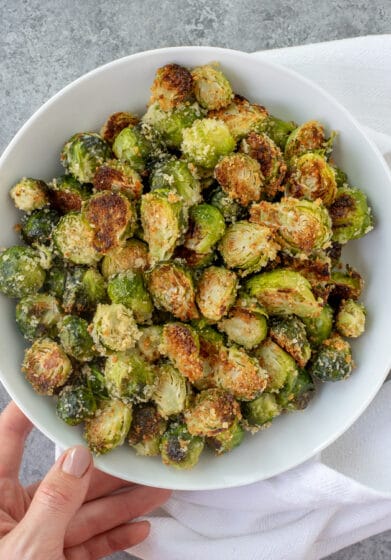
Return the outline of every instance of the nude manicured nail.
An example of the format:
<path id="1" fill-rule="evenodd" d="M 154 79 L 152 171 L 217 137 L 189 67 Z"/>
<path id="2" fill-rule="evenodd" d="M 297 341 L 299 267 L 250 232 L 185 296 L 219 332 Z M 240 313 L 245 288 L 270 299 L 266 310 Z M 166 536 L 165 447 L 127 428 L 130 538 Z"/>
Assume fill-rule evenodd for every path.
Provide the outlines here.
<path id="1" fill-rule="evenodd" d="M 79 446 L 68 451 L 68 452 L 62 464 L 62 471 L 66 473 L 75 477 L 80 478 L 85 474 L 91 462 L 91 454 L 85 447 Z"/>

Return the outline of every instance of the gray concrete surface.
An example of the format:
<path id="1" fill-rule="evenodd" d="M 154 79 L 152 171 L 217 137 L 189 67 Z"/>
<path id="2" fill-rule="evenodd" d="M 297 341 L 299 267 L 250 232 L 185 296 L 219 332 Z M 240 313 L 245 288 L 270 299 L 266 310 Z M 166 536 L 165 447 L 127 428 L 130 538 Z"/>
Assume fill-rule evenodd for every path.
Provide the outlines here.
<path id="1" fill-rule="evenodd" d="M 75 78 L 101 64 L 128 54 L 158 47 L 182 45 L 211 45 L 251 51 L 371 34 L 389 33 L 391 29 L 391 5 L 390 1 L 342 0 L 262 0 L 212 0 L 85 0 L 81 2 L 69 0 L 0 0 L 0 151 L 1 153 L 23 122 L 49 97 Z M 22 480 L 27 483 L 40 479 L 53 461 L 53 445 L 42 435 L 35 430 L 28 440 L 22 471 Z M 391 531 L 371 538 L 330 556 L 328 560 L 385 560 L 391 558 Z M 8 403 L 8 396 L 0 385 L 0 410 Z M 129 559 L 128 555 L 120 553 L 109 557 L 113 560 Z"/>

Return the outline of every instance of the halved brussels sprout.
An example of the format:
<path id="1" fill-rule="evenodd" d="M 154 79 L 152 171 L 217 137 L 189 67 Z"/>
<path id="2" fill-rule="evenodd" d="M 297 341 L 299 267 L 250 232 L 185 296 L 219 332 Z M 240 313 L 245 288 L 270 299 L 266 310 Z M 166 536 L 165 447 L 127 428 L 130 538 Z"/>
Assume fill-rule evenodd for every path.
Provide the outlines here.
<path id="1" fill-rule="evenodd" d="M 250 221 L 272 228 L 276 231 L 276 240 L 288 254 L 302 254 L 309 255 L 317 250 L 327 248 L 330 244 L 332 235 L 331 220 L 327 209 L 318 201 L 301 200 L 290 197 L 284 197 L 277 204 L 264 201 L 253 205 L 250 210 Z"/>
<path id="2" fill-rule="evenodd" d="M 240 151 L 248 155 L 252 158 L 259 162 L 263 180 L 262 189 L 267 199 L 271 200 L 275 198 L 277 194 L 283 190 L 282 184 L 287 170 L 287 166 L 282 155 L 280 148 L 265 134 L 252 132 L 242 140 L 240 146 Z"/>
<path id="3" fill-rule="evenodd" d="M 62 313 L 58 302 L 56 298 L 48 294 L 36 294 L 24 297 L 18 303 L 16 307 L 16 322 L 20 331 L 26 339 L 32 341 L 37 338 L 44 336 L 55 337 L 58 331 L 57 326 L 62 317 Z"/>
<path id="4" fill-rule="evenodd" d="M 250 103 L 247 99 L 239 95 L 235 95 L 231 103 L 226 107 L 219 110 L 213 110 L 208 112 L 208 117 L 211 118 L 218 119 L 226 123 L 227 126 L 236 141 L 262 126 L 268 114 L 265 108 L 259 105 Z"/>
<path id="5" fill-rule="evenodd" d="M 233 97 L 233 92 L 229 82 L 222 72 L 212 65 L 207 64 L 202 66 L 196 67 L 192 70 L 191 74 L 193 79 L 195 96 L 199 104 L 206 109 L 211 110 L 216 110 L 226 107 L 230 102 Z"/>
<path id="6" fill-rule="evenodd" d="M 163 327 L 162 338 L 162 343 L 159 349 L 163 354 L 167 356 L 170 360 L 180 372 L 193 383 L 203 376 L 203 369 L 199 351 L 200 347 L 199 340 L 197 333 L 189 324 L 179 323 L 168 323 Z"/>
<path id="7" fill-rule="evenodd" d="M 280 247 L 274 240 L 273 230 L 268 227 L 242 220 L 230 225 L 227 229 L 219 244 L 218 248 L 228 268 L 238 268 L 240 276 L 245 276 L 251 273 L 259 271 L 263 267 L 270 261 L 275 260 Z"/>
<path id="8" fill-rule="evenodd" d="M 203 113 L 198 103 L 187 104 L 179 105 L 168 111 L 164 111 L 160 108 L 159 103 L 152 103 L 142 118 L 143 122 L 147 123 L 156 129 L 161 135 L 163 140 L 169 148 L 179 149 L 183 140 L 183 130 L 191 126 L 195 120 L 202 118 Z"/>
<path id="9" fill-rule="evenodd" d="M 280 253 L 280 262 L 282 267 L 298 272 L 308 280 L 315 296 L 326 302 L 331 290 L 331 276 L 332 262 L 330 257 L 327 252 L 321 250 L 315 252 L 311 255 L 307 257 L 301 254 L 294 256 L 284 253 Z"/>
<path id="10" fill-rule="evenodd" d="M 238 287 L 238 280 L 236 274 L 232 271 L 230 271 L 223 267 L 212 266 L 203 270 L 197 286 L 197 294 L 196 298 L 197 304 L 203 316 L 212 321 L 218 322 L 228 311 L 235 301 Z"/>
<path id="11" fill-rule="evenodd" d="M 143 133 L 143 128 L 139 125 L 128 128 L 124 128 L 116 137 L 113 144 L 113 152 L 118 159 L 128 163 L 137 172 L 141 173 L 145 170 L 148 160 L 153 149 L 152 145 L 148 138 Z"/>
<path id="12" fill-rule="evenodd" d="M 141 221 L 145 240 L 149 246 L 150 259 L 152 264 L 160 261 L 167 260 L 172 257 L 175 247 L 178 243 L 182 232 L 182 203 L 179 195 L 168 189 L 159 189 L 143 195 L 141 201 Z"/>
<path id="13" fill-rule="evenodd" d="M 260 127 L 256 127 L 263 132 L 274 141 L 277 146 L 282 150 L 284 150 L 288 138 L 291 133 L 297 128 L 297 124 L 292 121 L 285 121 L 276 117 L 272 115 L 267 115 Z"/>
<path id="14" fill-rule="evenodd" d="M 162 189 L 167 189 L 176 192 L 180 197 L 185 207 L 190 207 L 199 203 L 201 199 L 200 190 L 200 181 L 190 172 L 189 164 L 185 161 L 172 158 L 155 166 L 151 175 L 150 180 L 151 190 Z"/>
<path id="15" fill-rule="evenodd" d="M 192 269 L 200 269 L 212 265 L 212 264 L 216 257 L 216 253 L 214 251 L 210 251 L 206 253 L 197 253 L 193 251 L 182 245 L 176 248 L 174 254 L 174 258 L 184 262 L 186 265 Z"/>
<path id="16" fill-rule="evenodd" d="M 49 204 L 49 200 L 47 194 L 47 186 L 45 182 L 41 180 L 29 178 L 23 178 L 11 188 L 10 195 L 16 207 L 20 210 L 26 212 L 31 212 L 35 210 L 41 209 Z"/>
<path id="17" fill-rule="evenodd" d="M 108 161 L 97 169 L 93 178 L 93 185 L 96 191 L 106 191 L 119 192 L 131 200 L 140 198 L 142 193 L 143 187 L 142 181 L 138 172 L 136 171 L 126 162 L 114 159 Z"/>
<path id="18" fill-rule="evenodd" d="M 158 367 L 156 375 L 156 385 L 151 399 L 156 403 L 158 412 L 162 417 L 166 418 L 180 413 L 184 410 L 188 400 L 188 388 L 186 379 L 172 364 L 166 363 Z"/>
<path id="19" fill-rule="evenodd" d="M 94 311 L 97 304 L 107 302 L 106 282 L 100 273 L 94 268 L 87 268 L 78 266 L 66 271 L 66 275 L 63 281 L 61 275 L 57 278 L 60 283 L 58 290 L 63 289 L 60 293 L 64 310 L 68 313 L 84 313 Z"/>
<path id="20" fill-rule="evenodd" d="M 82 204 L 90 195 L 91 191 L 89 187 L 80 183 L 80 182 L 71 175 L 62 175 L 52 180 L 49 184 L 49 192 L 50 202 L 53 207 L 63 213 L 67 213 L 73 211 L 79 212 L 81 210 Z"/>
<path id="21" fill-rule="evenodd" d="M 84 435 L 90 449 L 95 455 L 104 454 L 123 444 L 129 431 L 132 419 L 132 409 L 130 405 L 125 404 L 119 400 L 113 399 L 101 401 L 96 412 L 94 417 L 86 420 Z"/>
<path id="22" fill-rule="evenodd" d="M 221 159 L 216 166 L 214 173 L 215 177 L 222 188 L 228 195 L 231 198 L 243 206 L 248 206 L 250 203 L 259 201 L 261 197 L 263 183 L 264 179 L 258 161 L 243 153 L 235 153 L 226 156 Z"/>
<path id="23" fill-rule="evenodd" d="M 155 388 L 155 371 L 153 366 L 145 360 L 141 353 L 136 349 L 132 349 L 125 352 L 117 353 L 108 356 L 105 366 L 105 374 L 106 386 L 110 396 L 117 398 L 126 402 L 146 402 L 151 398 Z"/>
<path id="24" fill-rule="evenodd" d="M 104 355 L 111 352 L 122 352 L 134 347 L 141 334 L 137 327 L 137 324 L 130 309 L 121 304 L 98 304 L 92 323 L 89 328 L 92 337 L 99 352 Z"/>
<path id="25" fill-rule="evenodd" d="M 97 407 L 96 401 L 92 392 L 88 387 L 81 385 L 67 385 L 60 392 L 56 405 L 56 410 L 57 416 L 67 424 L 72 426 L 77 425 L 87 419 L 92 418 L 95 414 Z"/>
<path id="26" fill-rule="evenodd" d="M 35 341 L 32 346 L 25 351 L 22 367 L 22 371 L 36 392 L 43 395 L 52 395 L 56 389 L 60 388 L 66 383 L 72 372 L 72 364 L 62 348 L 58 343 L 49 338 L 42 338 Z"/>
<path id="27" fill-rule="evenodd" d="M 272 340 L 276 343 L 293 357 L 300 367 L 305 367 L 311 356 L 311 348 L 307 338 L 305 326 L 303 322 L 298 317 L 291 315 L 292 316 L 280 317 L 271 317 L 269 324 L 269 333 Z"/>
<path id="28" fill-rule="evenodd" d="M 183 266 L 175 262 L 161 263 L 154 267 L 148 276 L 148 284 L 149 290 L 157 307 L 167 311 L 182 321 L 187 321 L 200 317 L 195 304 L 195 295 L 193 283 L 190 272 Z"/>
<path id="29" fill-rule="evenodd" d="M 127 237 L 130 237 L 134 229 L 137 219 L 135 208 L 129 200 L 121 194 L 109 191 L 103 191 L 90 197 L 83 207 L 83 214 L 93 230 L 93 245 L 96 250 L 104 254 L 115 247 L 124 244 Z"/>
<path id="30" fill-rule="evenodd" d="M 347 264 L 346 271 L 333 271 L 331 275 L 332 290 L 331 295 L 332 299 L 341 300 L 351 299 L 356 300 L 360 297 L 364 286 L 364 282 L 360 274 Z"/>
<path id="31" fill-rule="evenodd" d="M 166 421 L 161 417 L 157 411 L 155 406 L 151 404 L 143 404 L 133 407 L 133 416 L 130 430 L 128 436 L 128 441 L 131 447 L 135 450 L 137 455 L 146 456 L 156 456 L 160 454 L 160 447 L 162 435 L 166 431 L 167 425 Z"/>
<path id="32" fill-rule="evenodd" d="M 38 292 L 44 283 L 46 274 L 39 262 L 39 256 L 37 252 L 30 247 L 18 246 L 13 246 L 3 251 L 0 255 L 0 291 L 8 297 L 19 298 Z"/>
<path id="33" fill-rule="evenodd" d="M 316 317 L 320 315 L 322 307 L 312 293 L 310 284 L 302 275 L 297 272 L 285 269 L 275 269 L 275 270 L 256 275 L 249 279 L 246 283 L 246 289 L 250 295 L 256 297 L 260 304 L 264 306 L 268 313 L 272 315 L 287 315 L 294 314 L 300 317 Z"/>
<path id="34" fill-rule="evenodd" d="M 137 346 L 140 351 L 147 360 L 148 362 L 153 363 L 158 361 L 162 356 L 162 354 L 160 350 L 160 346 L 162 342 L 162 337 L 163 327 L 159 325 L 153 325 L 140 329 L 141 333 L 141 337 L 137 340 Z"/>
<path id="35" fill-rule="evenodd" d="M 193 79 L 191 73 L 183 66 L 176 64 L 168 64 L 157 69 L 154 81 L 151 87 L 151 93 L 150 104 L 157 102 L 162 110 L 168 111 L 188 100 L 193 96 Z"/>
<path id="36" fill-rule="evenodd" d="M 219 209 L 224 218 L 225 221 L 233 223 L 240 219 L 244 218 L 246 214 L 246 210 L 242 206 L 227 195 L 221 187 L 216 187 L 212 192 L 210 198 L 209 203 Z"/>
<path id="37" fill-rule="evenodd" d="M 183 140 L 181 146 L 181 150 L 184 156 L 190 161 L 204 168 L 214 168 L 220 157 L 231 153 L 235 147 L 235 142 L 226 124 L 222 121 L 213 119 L 206 118 L 204 119 L 197 119 L 190 127 L 183 130 Z"/>
<path id="38" fill-rule="evenodd" d="M 266 371 L 262 369 L 255 357 L 250 356 L 243 350 L 235 346 L 231 346 L 220 351 L 219 361 L 214 375 L 217 386 L 224 389 L 232 394 L 236 399 L 240 400 L 249 401 L 254 399 L 262 393 L 266 387 L 268 378 Z"/>
<path id="39" fill-rule="evenodd" d="M 225 222 L 220 210 L 209 204 L 204 203 L 191 207 L 189 214 L 189 227 L 186 236 L 184 245 L 189 249 L 202 254 L 209 253 L 214 245 L 221 239 L 225 231 Z"/>
<path id="40" fill-rule="evenodd" d="M 238 300 L 230 311 L 228 317 L 221 320 L 218 324 L 219 330 L 225 332 L 229 339 L 247 349 L 251 349 L 259 345 L 266 337 L 268 328 L 265 314 L 262 310 L 248 308 L 241 304 L 241 300 Z"/>
<path id="41" fill-rule="evenodd" d="M 214 330 L 212 327 L 204 327 L 200 328 L 196 326 L 199 338 L 200 348 L 200 357 L 203 369 L 203 376 L 193 383 L 197 390 L 203 390 L 216 387 L 216 382 L 214 377 L 214 373 L 220 361 L 220 355 L 225 353 L 224 340 L 223 335 Z"/>
<path id="42" fill-rule="evenodd" d="M 54 210 L 47 208 L 42 208 L 44 209 L 35 210 L 26 216 L 26 217 L 22 222 L 22 228 L 21 233 L 25 242 L 31 244 L 50 244 L 54 230 L 60 218 L 59 214 Z"/>
<path id="43" fill-rule="evenodd" d="M 135 126 L 139 121 L 138 117 L 129 112 L 120 111 L 112 114 L 108 117 L 106 121 L 103 125 L 100 131 L 101 136 L 108 144 L 112 145 L 115 139 L 121 131 L 125 128 Z"/>
<path id="44" fill-rule="evenodd" d="M 286 142 L 285 149 L 285 157 L 289 159 L 307 152 L 312 152 L 318 150 L 322 150 L 326 141 L 324 128 L 322 124 L 317 121 L 312 120 L 305 123 L 295 129 L 289 136 Z"/>
<path id="45" fill-rule="evenodd" d="M 191 435 L 211 437 L 231 427 L 236 420 L 241 418 L 240 407 L 239 403 L 235 400 L 232 394 L 222 389 L 212 388 L 200 392 L 195 398 L 190 408 L 187 409 L 184 415 L 188 430 Z"/>
<path id="46" fill-rule="evenodd" d="M 286 385 L 276 396 L 278 403 L 284 411 L 302 410 L 306 408 L 315 394 L 315 386 L 311 376 L 306 370 L 301 369 L 293 385 Z"/>
<path id="47" fill-rule="evenodd" d="M 145 286 L 143 276 L 141 272 L 128 270 L 128 271 L 119 273 L 109 279 L 107 289 L 110 300 L 114 303 L 120 303 L 131 309 L 138 323 L 144 323 L 151 320 L 153 308 L 153 304 L 150 296 Z"/>
<path id="48" fill-rule="evenodd" d="M 314 345 L 318 345 L 322 343 L 325 339 L 329 338 L 332 330 L 334 315 L 333 308 L 329 305 L 325 303 L 319 316 L 311 318 L 309 317 L 303 317 L 302 320 L 306 328 L 308 338 L 310 342 Z"/>
<path id="49" fill-rule="evenodd" d="M 314 201 L 320 198 L 325 206 L 330 206 L 334 201 L 337 194 L 337 187 L 334 169 L 329 165 L 324 157 L 316 153 L 306 153 L 292 160 L 290 172 L 286 188 L 287 195 L 297 198 L 303 198 Z"/>
<path id="50" fill-rule="evenodd" d="M 269 393 L 263 393 L 253 401 L 244 403 L 242 407 L 243 416 L 250 429 L 253 428 L 268 427 L 274 418 L 278 416 L 281 412 L 281 408 L 277 401 L 275 394 Z"/>
<path id="51" fill-rule="evenodd" d="M 140 271 L 145 271 L 149 266 L 149 261 L 148 246 L 143 242 L 137 239 L 129 239 L 124 246 L 116 247 L 107 252 L 102 261 L 101 268 L 103 276 L 107 279 L 119 273 L 129 271 L 127 270 Z"/>
<path id="52" fill-rule="evenodd" d="M 293 387 L 298 375 L 298 367 L 294 359 L 269 337 L 255 350 L 254 354 L 258 360 L 260 365 L 268 373 L 268 380 L 266 389 L 268 393 L 272 393 L 279 392 L 282 387 Z"/>
<path id="53" fill-rule="evenodd" d="M 84 133 L 76 133 L 66 142 L 62 150 L 60 159 L 62 164 L 68 173 L 69 173 L 82 183 L 91 183 L 96 169 L 112 156 L 110 147 L 102 138 L 99 134 L 91 132 Z"/>
<path id="54" fill-rule="evenodd" d="M 204 440 L 200 437 L 190 435 L 185 425 L 178 423 L 172 423 L 162 437 L 161 446 L 161 452 L 162 460 L 165 465 L 180 469 L 191 469 L 197 464 L 204 447 Z"/>
<path id="55" fill-rule="evenodd" d="M 93 395 L 95 399 L 100 400 L 109 398 L 106 386 L 105 378 L 104 373 L 104 360 L 99 358 L 89 362 L 82 365 L 81 372 L 81 377 L 83 384 L 89 388 Z"/>
<path id="56" fill-rule="evenodd" d="M 242 443 L 245 433 L 238 419 L 236 419 L 232 425 L 232 426 L 211 437 L 206 438 L 207 445 L 214 450 L 217 455 L 219 455 L 230 451 Z"/>
<path id="57" fill-rule="evenodd" d="M 329 211 L 332 221 L 333 237 L 333 241 L 344 244 L 350 240 L 360 238 L 373 229 L 373 221 L 371 209 L 368 205 L 366 196 L 361 190 L 346 186 L 338 189 L 334 203 L 329 207 Z"/>
<path id="58" fill-rule="evenodd" d="M 101 257 L 94 245 L 94 230 L 82 214 L 74 212 L 70 212 L 63 216 L 60 220 L 53 233 L 54 244 L 63 258 L 76 264 L 94 265 L 99 261 Z"/>
<path id="59" fill-rule="evenodd" d="M 88 322 L 80 317 L 73 315 L 66 315 L 63 319 L 59 328 L 59 338 L 62 346 L 66 353 L 79 361 L 83 362 L 92 360 L 95 355 L 94 341 L 88 331 Z"/>
<path id="60" fill-rule="evenodd" d="M 351 350 L 349 343 L 336 333 L 332 333 L 330 337 L 322 342 L 310 363 L 308 372 L 314 377 L 322 381 L 337 381 L 345 379 L 349 377 L 354 366 Z"/>
<path id="61" fill-rule="evenodd" d="M 366 310 L 363 304 L 351 299 L 341 301 L 341 303 L 336 318 L 336 328 L 341 335 L 350 338 L 354 338 L 358 337 L 364 333 L 365 329 Z"/>

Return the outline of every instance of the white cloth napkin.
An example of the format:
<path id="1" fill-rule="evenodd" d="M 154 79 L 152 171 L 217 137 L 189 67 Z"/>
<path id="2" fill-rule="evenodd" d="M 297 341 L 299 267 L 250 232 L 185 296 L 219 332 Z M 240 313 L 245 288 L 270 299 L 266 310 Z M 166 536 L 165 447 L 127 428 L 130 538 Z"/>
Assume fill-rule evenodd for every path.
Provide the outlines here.
<path id="1" fill-rule="evenodd" d="M 145 560 L 238 560 L 317 560 L 366 537 L 391 528 L 391 381 L 386 383 L 371 405 L 354 426 L 319 456 L 279 476 L 244 487 L 213 491 L 188 492 L 178 491 L 157 514 L 149 518 L 152 528 L 150 538 L 128 552 Z M 256 53 L 253 55 L 286 65 L 317 82 L 343 103 L 364 126 L 372 128 L 371 135 L 383 153 L 391 158 L 391 115 L 391 35 L 365 37 Z"/>

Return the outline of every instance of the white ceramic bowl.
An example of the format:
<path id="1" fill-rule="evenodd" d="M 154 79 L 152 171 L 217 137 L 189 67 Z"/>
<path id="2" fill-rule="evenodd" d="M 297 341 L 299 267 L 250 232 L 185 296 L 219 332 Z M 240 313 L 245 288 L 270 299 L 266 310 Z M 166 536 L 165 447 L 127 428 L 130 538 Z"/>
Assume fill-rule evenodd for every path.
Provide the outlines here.
<path id="1" fill-rule="evenodd" d="M 319 119 L 327 128 L 339 131 L 334 153 L 336 162 L 348 173 L 351 183 L 367 192 L 376 218 L 376 229 L 363 239 L 350 243 L 346 253 L 347 261 L 358 268 L 366 280 L 364 300 L 368 308 L 367 330 L 364 336 L 352 344 L 357 367 L 351 378 L 345 382 L 324 384 L 316 397 L 305 411 L 288 414 L 276 419 L 271 428 L 252 437 L 248 435 L 242 445 L 229 454 L 218 458 L 206 452 L 194 470 L 187 472 L 176 471 L 163 466 L 159 459 L 138 457 L 125 445 L 106 456 L 96 458 L 96 465 L 101 469 L 119 477 L 150 485 L 179 489 L 212 489 L 242 485 L 273 476 L 299 464 L 329 445 L 349 427 L 365 409 L 378 391 L 391 365 L 391 298 L 388 292 L 391 276 L 391 252 L 387 244 L 391 239 L 391 187 L 390 174 L 381 155 L 347 111 L 330 96 L 314 84 L 291 71 L 273 64 L 253 59 L 249 54 L 217 48 L 185 47 L 151 51 L 122 58 L 89 73 L 63 89 L 34 114 L 15 136 L 0 160 L 1 203 L 0 207 L 1 247 L 19 242 L 12 228 L 18 217 L 8 196 L 8 190 L 22 175 L 49 179 L 63 171 L 59 163 L 59 153 L 65 140 L 78 131 L 98 130 L 108 114 L 120 110 L 144 112 L 156 68 L 170 62 L 193 66 L 219 60 L 235 91 L 265 106 L 275 115 L 300 122 L 312 119 Z M 36 395 L 20 372 L 24 344 L 14 322 L 14 302 L 0 296 L 0 358 L 1 378 L 10 395 L 38 428 L 54 441 L 65 447 L 83 442 L 80 428 L 69 427 L 56 417 L 53 399 Z"/>

